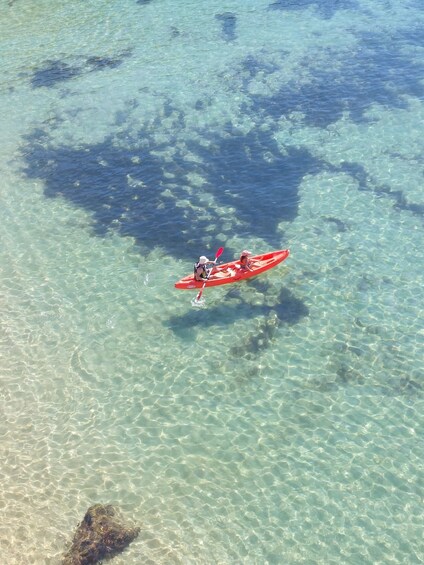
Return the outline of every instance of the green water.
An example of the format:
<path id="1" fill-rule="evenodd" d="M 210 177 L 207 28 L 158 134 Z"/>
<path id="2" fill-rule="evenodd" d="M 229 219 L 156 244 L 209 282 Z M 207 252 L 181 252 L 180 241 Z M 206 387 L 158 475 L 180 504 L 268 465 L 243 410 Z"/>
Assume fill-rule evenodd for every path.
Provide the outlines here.
<path id="1" fill-rule="evenodd" d="M 279 83 L 310 80 L 303 58 L 310 55 L 319 69 L 329 64 L 328 49 L 342 55 L 357 45 L 355 32 L 395 31 L 423 18 L 421 9 L 406 1 L 386 9 L 383 2 L 346 7 L 323 19 L 324 2 L 282 15 L 261 1 L 197 4 L 154 1 L 144 6 L 122 0 L 117 4 L 74 1 L 60 8 L 52 2 L 13 2 L 0 17 L 3 78 L 1 85 L 0 176 L 0 436 L 0 562 L 8 564 L 58 563 L 87 507 L 98 502 L 115 504 L 142 529 L 139 537 L 114 563 L 234 564 L 422 563 L 424 473 L 423 290 L 422 139 L 424 110 L 421 97 L 399 87 L 404 104 L 382 104 L 377 97 L 357 121 L 348 110 L 324 128 L 309 123 L 299 108 L 273 119 L 241 110 L 255 93 L 275 93 Z M 192 307 L 193 294 L 174 290 L 173 283 L 193 268 L 188 258 L 169 251 L 161 240 L 154 244 L 120 232 L 131 207 L 100 236 L 93 212 L 60 194 L 48 198 L 49 179 L 31 177 L 24 171 L 37 148 L 67 147 L 87 153 L 109 136 L 137 162 L 142 128 L 152 133 L 164 163 L 171 163 L 180 147 L 187 161 L 202 162 L 189 145 L 193 139 L 213 148 L 204 131 L 226 131 L 228 119 L 239 132 L 268 129 L 283 156 L 301 147 L 326 166 L 299 176 L 296 218 L 279 218 L 277 206 L 264 221 L 276 226 L 278 248 L 291 248 L 289 260 L 256 280 L 239 286 L 205 289 L 203 308 Z M 172 178 L 178 191 L 163 187 L 161 206 L 171 209 L 163 231 L 183 245 L 199 241 L 199 254 L 212 255 L 223 244 L 228 261 L 243 247 L 259 253 L 269 249 L 269 241 L 237 215 L 237 210 L 206 189 L 206 179 L 196 170 Z M 82 73 L 48 88 L 31 88 L 33 72 L 55 58 L 80 67 L 90 54 L 119 55 L 131 48 L 121 67 Z M 279 69 L 269 76 L 258 72 L 246 88 L 235 89 L 235 69 L 248 52 Z M 200 235 L 172 224 L 175 210 L 195 207 L 203 221 Z M 237 14 L 237 40 L 223 42 L 215 14 L 230 11 Z M 422 49 L 406 38 L 398 50 L 418 60 Z M 140 197 L 157 186 L 139 184 L 129 176 Z M 342 166 L 346 163 L 359 163 L 368 179 Z M 38 142 L 27 142 L 37 127 L 49 135 Z M 208 100 L 201 112 L 192 110 L 196 99 Z M 168 39 L 172 25 L 179 29 L 178 42 Z M 98 164 L 118 176 L 107 158 Z M 262 199 L 271 198 L 265 178 Z M 276 159 L 270 148 L 263 161 Z M 176 132 L 178 111 L 184 115 Z"/>

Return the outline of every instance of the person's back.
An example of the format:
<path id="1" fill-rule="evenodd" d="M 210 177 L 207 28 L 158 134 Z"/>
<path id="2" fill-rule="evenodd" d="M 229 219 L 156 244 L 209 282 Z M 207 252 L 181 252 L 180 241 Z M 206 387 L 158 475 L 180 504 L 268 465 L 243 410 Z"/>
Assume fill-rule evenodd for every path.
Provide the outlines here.
<path id="1" fill-rule="evenodd" d="M 207 268 L 206 267 L 207 263 L 211 263 L 210 262 L 205 256 L 201 256 L 198 262 L 194 264 L 194 277 L 196 281 L 203 281 L 207 280 L 209 276 L 209 272 Z"/>
<path id="2" fill-rule="evenodd" d="M 251 270 L 250 266 L 251 264 L 249 257 L 253 254 L 249 251 L 245 250 L 243 250 L 240 256 L 239 262 L 240 264 L 240 268 L 243 270 Z"/>

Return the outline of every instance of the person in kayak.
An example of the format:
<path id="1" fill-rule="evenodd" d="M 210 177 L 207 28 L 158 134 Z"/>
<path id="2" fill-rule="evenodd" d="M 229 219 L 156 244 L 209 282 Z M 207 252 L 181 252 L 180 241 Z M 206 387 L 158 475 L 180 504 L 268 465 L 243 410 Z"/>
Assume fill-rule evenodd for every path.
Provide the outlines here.
<path id="1" fill-rule="evenodd" d="M 251 265 L 251 261 L 249 258 L 252 254 L 251 252 L 247 250 L 243 250 L 240 256 L 239 262 L 240 264 L 240 268 L 241 270 L 245 270 L 252 271 Z"/>
<path id="2" fill-rule="evenodd" d="M 212 268 L 216 263 L 216 261 L 211 261 L 205 256 L 200 256 L 198 262 L 194 264 L 194 277 L 196 281 L 204 281 L 208 279 Z M 212 265 L 211 269 L 206 267 L 208 264 Z"/>

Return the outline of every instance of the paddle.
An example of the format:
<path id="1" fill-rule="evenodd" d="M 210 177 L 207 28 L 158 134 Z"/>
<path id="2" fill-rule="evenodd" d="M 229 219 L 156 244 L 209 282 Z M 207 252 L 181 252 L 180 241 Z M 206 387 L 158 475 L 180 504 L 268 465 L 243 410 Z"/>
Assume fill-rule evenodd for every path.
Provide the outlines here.
<path id="1" fill-rule="evenodd" d="M 200 299 L 202 295 L 207 282 L 207 280 L 205 280 L 201 289 L 199 292 L 196 297 L 195 302 L 199 302 Z M 217 250 L 215 257 L 214 263 L 216 264 L 216 263 L 218 259 L 222 254 L 225 248 L 221 247 Z"/>

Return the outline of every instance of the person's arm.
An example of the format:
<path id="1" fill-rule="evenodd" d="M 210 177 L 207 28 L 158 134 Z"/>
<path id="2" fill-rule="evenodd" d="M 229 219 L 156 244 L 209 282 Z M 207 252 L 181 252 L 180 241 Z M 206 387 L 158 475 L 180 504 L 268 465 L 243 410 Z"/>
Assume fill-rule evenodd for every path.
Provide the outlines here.
<path id="1" fill-rule="evenodd" d="M 254 270 L 250 267 L 255 263 L 255 260 L 251 259 L 247 261 L 247 267 L 249 271 L 253 271 Z"/>
<path id="2" fill-rule="evenodd" d="M 209 261 L 208 263 L 208 267 L 210 267 L 206 269 L 207 271 L 207 276 L 209 277 L 213 270 L 216 266 L 216 263 L 218 258 L 217 258 L 213 261 Z"/>
<path id="3" fill-rule="evenodd" d="M 209 278 L 213 269 L 215 265 L 214 262 L 210 262 L 207 264 L 211 266 L 207 268 L 206 269 L 206 278 Z"/>

